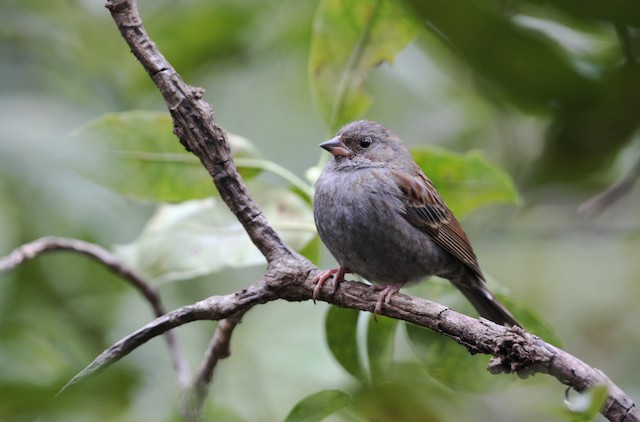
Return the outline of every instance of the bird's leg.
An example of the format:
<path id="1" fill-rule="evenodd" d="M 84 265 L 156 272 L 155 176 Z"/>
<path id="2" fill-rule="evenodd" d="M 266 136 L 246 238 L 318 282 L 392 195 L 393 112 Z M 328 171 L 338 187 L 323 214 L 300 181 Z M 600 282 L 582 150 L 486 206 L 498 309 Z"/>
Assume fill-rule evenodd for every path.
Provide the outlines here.
<path id="1" fill-rule="evenodd" d="M 389 303 L 391 297 L 401 289 L 404 284 L 402 283 L 393 283 L 395 284 L 383 285 L 372 285 L 374 291 L 379 291 L 378 298 L 373 314 L 374 314 L 374 320 L 378 321 L 377 320 L 377 315 L 382 309 L 383 301 L 385 305 Z"/>
<path id="2" fill-rule="evenodd" d="M 314 304 L 325 282 L 334 274 L 334 285 L 332 293 L 333 295 L 337 290 L 339 282 L 343 281 L 346 274 L 350 272 L 347 268 L 343 267 L 321 271 L 318 275 L 315 276 L 313 280 L 316 284 L 312 296 Z"/>

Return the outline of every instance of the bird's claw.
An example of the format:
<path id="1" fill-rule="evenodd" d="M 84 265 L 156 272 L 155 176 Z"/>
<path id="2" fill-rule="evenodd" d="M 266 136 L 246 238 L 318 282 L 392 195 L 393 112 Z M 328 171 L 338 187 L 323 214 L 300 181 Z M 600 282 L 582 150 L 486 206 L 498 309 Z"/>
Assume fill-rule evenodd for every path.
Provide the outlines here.
<path id="1" fill-rule="evenodd" d="M 379 291 L 378 298 L 375 305 L 373 315 L 375 321 L 377 322 L 377 316 L 382 310 L 383 304 L 388 305 L 391 297 L 401 289 L 402 284 L 391 284 L 389 285 L 380 285 L 382 286 L 374 285 L 373 288 L 374 291 Z"/>
<path id="2" fill-rule="evenodd" d="M 344 275 L 349 272 L 347 269 L 341 267 L 339 268 L 331 269 L 322 271 L 315 276 L 312 282 L 317 283 L 313 291 L 312 299 L 315 304 L 323 285 L 325 284 L 327 280 L 334 276 L 334 285 L 332 293 L 333 295 L 337 290 L 339 282 L 344 281 Z"/>

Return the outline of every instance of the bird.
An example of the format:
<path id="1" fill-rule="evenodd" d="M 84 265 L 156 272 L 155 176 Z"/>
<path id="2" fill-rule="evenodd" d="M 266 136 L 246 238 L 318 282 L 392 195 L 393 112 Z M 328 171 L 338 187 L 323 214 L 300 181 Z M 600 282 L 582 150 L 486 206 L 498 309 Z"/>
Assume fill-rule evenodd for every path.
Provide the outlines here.
<path id="1" fill-rule="evenodd" d="M 523 327 L 503 304 L 490 292 L 468 237 L 434 185 L 414 160 L 401 139 L 380 123 L 368 120 L 361 120 L 347 124 L 338 131 L 335 137 L 319 145 L 333 155 L 316 181 L 313 202 L 314 219 L 319 236 L 340 267 L 319 272 L 314 278 L 313 301 L 317 299 L 324 284 L 333 277 L 335 290 L 348 273 L 358 274 L 371 283 L 378 296 L 374 311 L 374 318 L 389 302 L 390 298 L 404 286 L 434 275 L 447 279 L 460 290 L 481 316 L 498 324 Z"/>

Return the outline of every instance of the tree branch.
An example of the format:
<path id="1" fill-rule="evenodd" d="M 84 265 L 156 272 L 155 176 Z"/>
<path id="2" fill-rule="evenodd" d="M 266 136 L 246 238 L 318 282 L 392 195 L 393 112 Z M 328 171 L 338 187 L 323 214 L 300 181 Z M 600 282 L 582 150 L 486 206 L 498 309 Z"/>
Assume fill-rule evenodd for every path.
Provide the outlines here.
<path id="1" fill-rule="evenodd" d="M 393 296 L 380 314 L 426 327 L 449 337 L 465 347 L 471 352 L 494 355 L 488 369 L 493 373 L 516 373 L 524 378 L 536 373 L 544 373 L 554 376 L 562 383 L 580 391 L 599 385 L 607 385 L 608 398 L 602 413 L 612 421 L 639 421 L 640 414 L 631 399 L 604 374 L 569 354 L 516 327 L 509 329 L 484 319 L 478 320 L 456 312 L 442 305 L 423 299 L 398 294 Z M 149 340 L 159 335 L 170 334 L 171 329 L 196 320 L 228 320 L 217 329 L 209 349 L 208 355 L 196 381 L 206 390 L 217 361 L 226 356 L 232 331 L 240 317 L 253 306 L 279 299 L 299 301 L 312 299 L 314 286 L 311 281 L 315 272 L 303 272 L 282 262 L 274 262 L 263 278 L 248 288 L 236 293 L 224 296 L 214 296 L 163 315 L 107 349 L 86 368 L 73 378 L 61 391 L 116 362 Z M 6 271 L 46 251 L 57 250 L 71 250 L 93 257 L 127 278 L 129 271 L 111 257 L 111 253 L 97 246 L 72 239 L 44 238 L 18 248 L 0 261 L 0 270 Z M 321 290 L 319 299 L 338 306 L 373 311 L 377 300 L 375 291 L 360 282 L 342 282 L 334 294 L 329 293 L 330 289 Z M 147 291 L 154 291 L 149 285 Z"/>
<path id="2" fill-rule="evenodd" d="M 265 217 L 249 194 L 232 160 L 226 134 L 214 121 L 214 112 L 210 104 L 202 100 L 203 90 L 186 84 L 157 48 L 144 29 L 137 5 L 136 0 L 115 0 L 105 3 L 130 49 L 147 72 L 163 96 L 174 122 L 174 132 L 184 147 L 198 157 L 211 176 L 222 198 L 244 227 L 253 242 L 269 262 L 281 258 L 285 255 L 297 255 L 280 237 L 269 224 Z"/>
<path id="3" fill-rule="evenodd" d="M 220 321 L 212 338 L 197 376 L 194 381 L 194 384 L 206 384 L 211 381 L 215 367 L 220 360 L 230 356 L 230 342 L 233 331 L 240 322 L 247 310 L 242 310 L 237 313 L 225 319 Z"/>
<path id="4" fill-rule="evenodd" d="M 580 392 L 599 385 L 605 385 L 608 389 L 608 397 L 602 412 L 610 421 L 640 421 L 640 413 L 630 398 L 603 373 L 564 351 L 517 327 L 507 328 L 485 319 L 475 319 L 434 302 L 401 294 L 395 294 L 379 314 L 425 327 L 451 338 L 468 349 L 471 354 L 479 353 L 494 355 L 488 369 L 493 373 L 515 373 L 524 379 L 536 373 L 548 374 Z M 290 301 L 310 300 L 314 287 L 310 275 L 303 280 L 298 279 L 299 275 L 292 269 L 281 274 L 269 273 L 262 279 L 245 290 L 226 296 L 215 296 L 179 309 L 159 318 L 124 338 L 101 354 L 92 363 L 69 382 L 65 388 L 98 371 L 104 369 L 122 358 L 150 339 L 168 330 L 195 320 L 220 320 L 246 311 L 256 305 L 279 299 Z M 337 291 L 332 295 L 324 288 L 319 299 L 338 306 L 363 310 L 373 311 L 378 297 L 372 288 L 361 283 L 345 281 L 339 284 Z"/>
<path id="5" fill-rule="evenodd" d="M 240 312 L 245 312 L 255 305 L 265 303 L 279 298 L 269 287 L 267 282 L 263 279 L 242 291 L 224 296 L 213 296 L 190 305 L 185 306 L 161 316 L 118 342 L 102 353 L 89 365 L 69 381 L 60 391 L 61 392 L 90 375 L 105 369 L 151 339 L 174 328 L 193 321 L 202 320 L 220 320 L 234 315 Z"/>
<path id="6" fill-rule="evenodd" d="M 156 287 L 148 283 L 144 278 L 122 261 L 120 257 L 98 245 L 75 239 L 49 236 L 41 238 L 18 247 L 7 256 L 0 258 L 0 273 L 11 270 L 21 264 L 38 256 L 43 253 L 53 251 L 72 251 L 90 257 L 127 281 L 144 297 L 151 306 L 157 318 L 167 313 Z M 181 387 L 186 388 L 191 382 L 187 362 L 181 347 L 173 333 L 166 331 L 165 336 L 171 359 Z"/>
<path id="7" fill-rule="evenodd" d="M 186 149 L 194 153 L 209 172 L 223 199 L 242 224 L 254 243 L 267 259 L 267 271 L 263 278 L 246 289 L 231 295 L 212 297 L 165 314 L 120 341 L 104 352 L 67 384 L 66 388 L 83 378 L 117 361 L 150 339 L 186 323 L 197 320 L 222 320 L 247 311 L 254 306 L 278 299 L 293 301 L 309 300 L 313 293 L 312 277 L 318 269 L 287 246 L 269 224 L 248 193 L 232 161 L 226 135 L 214 121 L 214 114 L 210 105 L 202 100 L 203 90 L 186 85 L 162 55 L 144 30 L 135 0 L 109 0 L 107 5 L 122 35 L 162 94 L 174 121 L 174 131 Z M 516 373 L 524 377 L 534 373 L 547 373 L 579 391 L 601 384 L 608 386 L 608 398 L 602 413 L 612 421 L 640 421 L 640 414 L 629 397 L 609 380 L 604 374 L 565 352 L 516 327 L 508 329 L 483 319 L 477 320 L 453 311 L 437 303 L 396 293 L 380 314 L 426 327 L 449 337 L 466 347 L 472 353 L 483 353 L 495 356 L 490 365 L 491 372 Z M 361 283 L 343 282 L 334 294 L 329 294 L 325 288 L 320 294 L 320 299 L 339 306 L 372 311 L 378 298 L 372 290 Z M 227 326 L 227 333 L 220 333 L 219 340 L 214 337 L 210 351 L 219 346 L 218 358 L 223 355 L 233 327 Z M 210 358 L 199 379 L 207 380 L 218 359 Z"/>
<path id="8" fill-rule="evenodd" d="M 188 415 L 189 420 L 200 421 L 203 417 L 202 413 L 203 405 L 209 391 L 209 387 L 213 377 L 214 370 L 220 360 L 226 358 L 231 355 L 230 346 L 231 337 L 235 328 L 241 321 L 248 309 L 244 309 L 231 316 L 220 321 L 211 340 L 200 368 L 189 391 L 187 392 L 186 397 L 183 403 L 183 413 Z"/>

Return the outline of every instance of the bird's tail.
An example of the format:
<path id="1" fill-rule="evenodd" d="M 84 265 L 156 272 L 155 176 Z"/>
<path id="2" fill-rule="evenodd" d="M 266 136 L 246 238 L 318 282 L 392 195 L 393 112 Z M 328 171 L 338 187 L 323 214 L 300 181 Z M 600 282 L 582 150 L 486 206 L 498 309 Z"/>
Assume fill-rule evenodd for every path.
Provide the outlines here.
<path id="1" fill-rule="evenodd" d="M 486 318 L 498 324 L 509 326 L 522 326 L 507 309 L 488 289 L 484 280 L 477 277 L 471 283 L 467 282 L 463 283 L 453 283 L 461 291 L 482 317 Z"/>

